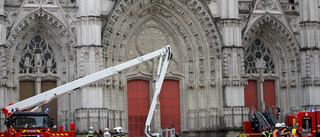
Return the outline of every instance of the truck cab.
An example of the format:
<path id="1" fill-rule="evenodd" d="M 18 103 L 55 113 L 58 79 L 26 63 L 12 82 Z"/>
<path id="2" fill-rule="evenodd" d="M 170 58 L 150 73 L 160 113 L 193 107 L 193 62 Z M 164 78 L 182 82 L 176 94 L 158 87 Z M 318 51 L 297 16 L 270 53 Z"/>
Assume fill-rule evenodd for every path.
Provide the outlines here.
<path id="1" fill-rule="evenodd" d="M 7 131 L 8 136 L 16 136 L 14 137 L 21 136 L 38 136 L 36 137 L 43 136 L 49 136 L 50 132 L 50 127 L 54 126 L 53 125 L 53 120 L 49 120 L 49 117 L 47 112 L 13 112 L 7 119 L 6 123 L 8 130 L 7 128 L 8 133 Z"/>

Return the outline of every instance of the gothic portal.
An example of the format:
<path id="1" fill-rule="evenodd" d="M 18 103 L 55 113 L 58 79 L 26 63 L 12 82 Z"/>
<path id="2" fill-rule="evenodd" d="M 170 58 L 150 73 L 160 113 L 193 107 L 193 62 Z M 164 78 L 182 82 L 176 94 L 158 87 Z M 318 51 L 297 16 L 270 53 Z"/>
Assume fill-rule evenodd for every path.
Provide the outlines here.
<path id="1" fill-rule="evenodd" d="M 320 0 L 89 0 L 1 0 L 0 8 L 0 106 L 4 107 L 11 103 L 17 102 L 101 70 L 133 59 L 168 45 L 172 47 L 173 57 L 168 68 L 152 122 L 152 132 L 160 132 L 161 128 L 175 127 L 178 135 L 187 136 L 235 136 L 242 131 L 242 122 L 248 120 L 248 115 L 252 106 L 260 111 L 264 111 L 269 107 L 274 110 L 281 110 L 280 121 L 285 121 L 285 114 L 312 109 L 320 109 L 320 75 L 319 10 Z M 126 136 L 144 136 L 144 125 L 154 92 L 155 82 L 157 75 L 158 59 L 154 59 L 123 71 L 119 74 L 74 90 L 42 106 L 38 111 L 49 108 L 57 126 L 64 126 L 64 130 L 69 130 L 69 123 L 75 123 L 77 136 L 85 134 L 91 125 L 97 129 L 123 127 Z M 0 123 L 5 121 L 3 113 L 0 117 Z M 0 125 L 1 131 L 5 130 L 6 126 Z"/>

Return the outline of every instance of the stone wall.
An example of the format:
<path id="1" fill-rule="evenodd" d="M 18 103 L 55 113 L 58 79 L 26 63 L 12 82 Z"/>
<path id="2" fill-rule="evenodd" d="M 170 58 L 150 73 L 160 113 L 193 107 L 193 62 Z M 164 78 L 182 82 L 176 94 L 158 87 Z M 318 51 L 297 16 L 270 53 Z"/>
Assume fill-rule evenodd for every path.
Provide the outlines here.
<path id="1" fill-rule="evenodd" d="M 92 128 L 97 129 L 104 130 L 104 128 L 107 128 L 112 129 L 115 127 L 119 126 L 123 126 L 125 121 L 126 121 L 124 111 L 116 110 L 112 110 L 105 108 L 79 108 L 81 109 L 76 109 L 75 114 L 75 116 L 76 132 L 80 134 L 86 133 L 88 131 L 89 127 L 94 127 Z"/>

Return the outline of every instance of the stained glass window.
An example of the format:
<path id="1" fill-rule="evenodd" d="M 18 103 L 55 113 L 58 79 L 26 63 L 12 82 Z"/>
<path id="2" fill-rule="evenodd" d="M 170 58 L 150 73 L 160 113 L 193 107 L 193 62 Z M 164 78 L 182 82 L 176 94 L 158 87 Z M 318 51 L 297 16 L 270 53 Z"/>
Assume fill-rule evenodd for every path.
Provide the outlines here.
<path id="1" fill-rule="evenodd" d="M 266 68 L 264 71 L 264 73 L 275 73 L 275 65 L 270 51 L 264 44 L 260 39 L 256 39 L 252 44 L 252 45 L 247 48 L 245 55 L 245 67 L 246 73 L 257 73 L 257 71 L 255 67 L 255 63 L 257 59 L 262 59 L 264 60 L 266 64 Z"/>
<path id="2" fill-rule="evenodd" d="M 19 73 L 33 73 L 39 69 L 44 73 L 56 73 L 56 63 L 54 53 L 50 45 L 46 42 L 44 38 L 38 35 L 37 35 L 31 39 L 29 43 L 24 46 L 19 63 Z"/>

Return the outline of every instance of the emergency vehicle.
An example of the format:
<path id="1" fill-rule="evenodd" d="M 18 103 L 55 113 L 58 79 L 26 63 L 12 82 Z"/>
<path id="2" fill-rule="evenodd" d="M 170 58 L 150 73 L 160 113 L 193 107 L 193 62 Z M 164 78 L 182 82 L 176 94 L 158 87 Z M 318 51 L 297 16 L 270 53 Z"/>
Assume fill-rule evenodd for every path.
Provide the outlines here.
<path id="1" fill-rule="evenodd" d="M 107 68 L 103 70 L 84 77 L 71 82 L 60 86 L 37 95 L 13 104 L 13 103 L 6 107 L 2 108 L 2 110 L 6 117 L 6 125 L 7 129 L 4 133 L 0 133 L 0 137 L 55 137 L 57 136 L 62 137 L 75 136 L 75 125 L 71 123 L 70 127 L 71 131 L 69 132 L 63 132 L 63 127 L 59 127 L 60 132 L 50 132 L 50 127 L 54 126 L 53 119 L 49 119 L 48 112 L 34 112 L 43 105 L 58 97 L 68 93 L 75 90 L 79 88 L 104 79 L 110 76 L 117 74 L 126 69 L 137 65 L 152 59 L 159 56 L 159 62 L 156 81 L 155 86 L 155 92 L 151 107 L 150 108 L 146 124 L 146 128 L 145 132 L 147 136 L 163 136 L 159 133 L 151 133 L 150 125 L 152 119 L 156 104 L 162 85 L 169 62 L 172 58 L 172 54 L 170 46 L 168 46 L 132 60 L 123 63 L 118 65 Z M 23 111 L 33 107 L 36 107 L 30 111 Z"/>
<path id="2" fill-rule="evenodd" d="M 285 122 L 288 127 L 288 129 L 292 129 L 294 125 L 299 124 L 299 128 L 298 129 L 302 136 L 303 137 L 320 137 L 320 111 L 310 110 L 312 111 L 306 112 L 299 112 L 293 115 L 286 115 L 285 118 Z M 274 125 L 279 122 L 278 121 L 276 117 L 269 107 L 268 108 L 267 112 L 257 112 L 253 107 L 252 110 L 254 111 L 249 113 L 249 121 L 245 121 L 243 126 L 244 134 L 240 134 L 239 136 L 248 136 L 252 137 L 252 136 L 256 137 L 261 136 L 261 134 L 268 125 L 272 126 L 276 126 Z"/>
<path id="3" fill-rule="evenodd" d="M 257 137 L 261 137 L 261 133 L 268 128 L 269 124 L 272 128 L 273 127 L 277 124 L 275 123 L 279 123 L 277 118 L 275 114 L 268 105 L 266 112 L 258 112 L 253 106 L 249 114 L 249 121 L 245 121 L 243 122 L 243 126 L 244 134 L 237 135 L 240 136 L 244 136 Z"/>
<path id="4" fill-rule="evenodd" d="M 292 127 L 293 126 L 297 123 L 299 124 L 299 131 L 302 135 L 304 137 L 309 137 L 313 136 L 316 137 L 320 137 L 320 111 L 310 110 L 312 111 L 306 112 L 299 112 L 294 115 L 288 115 L 286 118 L 287 123 L 288 127 Z"/>

